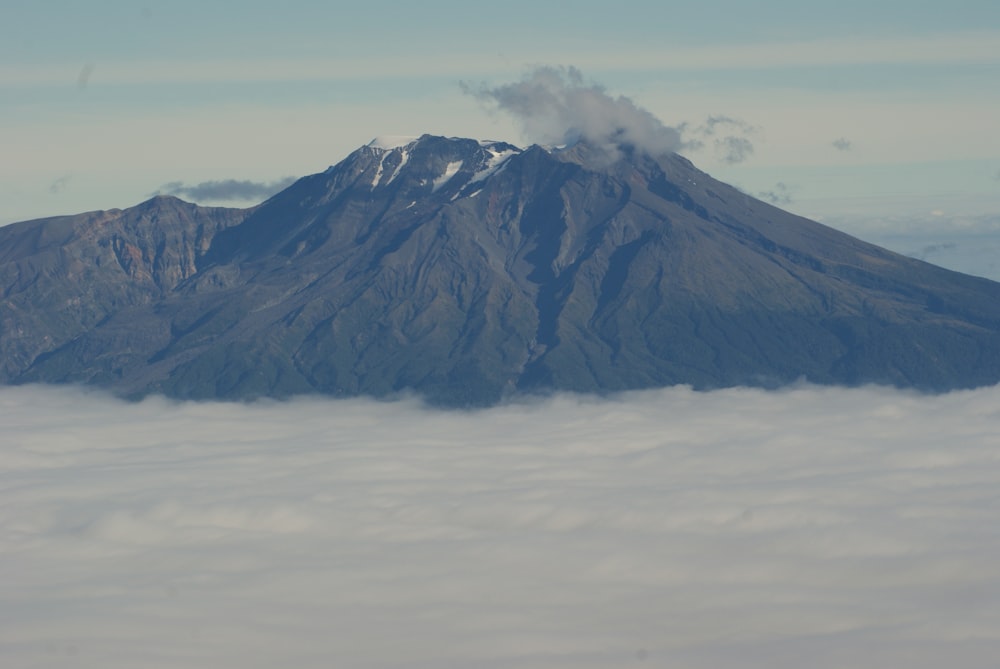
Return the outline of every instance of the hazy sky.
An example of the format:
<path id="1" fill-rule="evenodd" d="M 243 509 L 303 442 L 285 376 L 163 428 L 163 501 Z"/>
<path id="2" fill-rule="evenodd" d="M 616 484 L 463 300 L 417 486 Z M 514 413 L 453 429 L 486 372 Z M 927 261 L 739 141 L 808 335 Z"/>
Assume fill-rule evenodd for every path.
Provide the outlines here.
<path id="1" fill-rule="evenodd" d="M 13 667 L 272 669 L 276 667 L 579 669 L 625 667 L 788 669 L 985 668 L 1000 656 L 1000 458 L 1000 388 L 928 397 L 882 389 L 726 390 L 702 394 L 679 387 L 603 400 L 570 396 L 470 413 L 427 410 L 412 402 L 305 400 L 251 405 L 170 403 L 157 398 L 133 405 L 68 388 L 0 388 L 0 574 L 0 666 Z"/>
<path id="2" fill-rule="evenodd" d="M 518 80 L 537 65 L 574 66 L 613 95 L 625 95 L 670 127 L 704 128 L 709 119 L 729 118 L 752 149 L 732 163 L 734 144 L 708 141 L 688 155 L 702 168 L 753 193 L 776 194 L 785 205 L 813 216 L 832 216 L 862 198 L 865 209 L 880 214 L 996 214 L 1000 208 L 1000 5 L 992 0 L 923 2 L 848 0 L 832 4 L 794 1 L 640 2 L 558 2 L 513 0 L 502 4 L 430 0 L 421 3 L 207 2 L 8 0 L 0 5 L 0 222 L 135 204 L 169 184 L 192 188 L 204 182 L 274 182 L 321 171 L 376 135 L 429 133 L 531 142 L 512 119 L 485 111 L 481 101 L 463 93 L 459 83 L 495 86 Z"/>

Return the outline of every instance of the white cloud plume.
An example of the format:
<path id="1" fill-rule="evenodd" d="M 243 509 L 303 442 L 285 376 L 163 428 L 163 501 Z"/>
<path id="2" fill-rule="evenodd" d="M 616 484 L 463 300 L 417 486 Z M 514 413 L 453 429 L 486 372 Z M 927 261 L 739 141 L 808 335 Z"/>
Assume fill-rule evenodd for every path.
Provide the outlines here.
<path id="1" fill-rule="evenodd" d="M 483 101 L 495 105 L 498 110 L 511 114 L 519 120 L 528 139 L 541 144 L 561 144 L 572 143 L 580 139 L 613 152 L 622 147 L 632 148 L 654 155 L 674 152 L 682 146 L 680 131 L 665 125 L 652 114 L 624 96 L 613 97 L 597 84 L 585 83 L 581 73 L 577 68 L 543 66 L 535 69 L 518 82 L 491 87 L 484 85 L 477 87 L 462 83 L 463 90 Z"/>
<path id="2" fill-rule="evenodd" d="M 304 400 L 250 405 L 178 403 L 155 399 L 128 405 L 91 392 L 62 388 L 0 388 L 3 500 L 0 513 L 0 665 L 46 666 L 68 661 L 82 668 L 157 667 L 590 667 L 627 666 L 645 659 L 650 666 L 787 668 L 988 666 L 1000 652 L 1000 541 L 995 530 L 1000 472 L 994 437 L 1000 430 L 1000 387 L 933 397 L 879 389 L 796 388 L 779 392 L 739 389 L 702 393 L 679 387 L 600 400 L 569 396 L 469 413 L 430 411 L 413 402 Z"/>

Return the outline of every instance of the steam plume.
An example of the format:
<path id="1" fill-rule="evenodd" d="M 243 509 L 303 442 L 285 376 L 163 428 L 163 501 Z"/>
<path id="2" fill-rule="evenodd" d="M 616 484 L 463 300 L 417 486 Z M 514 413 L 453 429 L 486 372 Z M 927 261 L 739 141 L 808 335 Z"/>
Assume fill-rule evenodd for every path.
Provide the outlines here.
<path id="1" fill-rule="evenodd" d="M 528 139 L 544 144 L 568 144 L 581 140 L 612 151 L 622 148 L 635 149 L 654 156 L 678 150 L 683 144 L 679 130 L 665 125 L 652 114 L 624 96 L 612 97 L 600 85 L 585 83 L 581 72 L 573 67 L 556 67 L 544 66 L 535 69 L 520 81 L 495 87 L 462 85 L 465 92 L 514 116 L 519 120 Z"/>

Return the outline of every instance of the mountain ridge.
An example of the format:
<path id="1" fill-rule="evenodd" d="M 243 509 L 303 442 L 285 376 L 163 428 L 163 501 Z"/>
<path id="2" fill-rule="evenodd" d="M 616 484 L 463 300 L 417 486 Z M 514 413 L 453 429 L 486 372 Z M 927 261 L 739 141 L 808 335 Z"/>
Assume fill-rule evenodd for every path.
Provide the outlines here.
<path id="1" fill-rule="evenodd" d="M 26 222 L 0 229 L 0 351 L 5 356 L 0 382 L 91 382 L 135 397 L 154 391 L 177 397 L 245 398 L 313 393 L 384 396 L 413 390 L 442 405 L 490 404 L 516 392 L 559 390 L 602 392 L 684 383 L 700 388 L 740 385 L 776 386 L 802 378 L 819 383 L 882 383 L 930 391 L 1000 383 L 1000 285 L 906 258 L 754 199 L 708 176 L 676 153 L 653 157 L 633 147 L 601 147 L 582 142 L 559 149 L 425 135 L 411 141 L 372 141 L 325 171 L 303 178 L 258 206 L 244 210 L 199 207 L 173 198 L 155 198 L 132 208 Z"/>

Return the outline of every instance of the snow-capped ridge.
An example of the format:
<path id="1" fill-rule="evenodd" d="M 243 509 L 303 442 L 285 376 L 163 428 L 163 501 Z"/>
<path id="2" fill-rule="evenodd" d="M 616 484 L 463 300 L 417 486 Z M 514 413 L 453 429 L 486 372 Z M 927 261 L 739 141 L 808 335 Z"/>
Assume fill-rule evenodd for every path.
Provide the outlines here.
<path id="1" fill-rule="evenodd" d="M 426 148 L 439 146 L 428 142 L 444 142 L 456 148 L 445 150 L 452 155 L 443 168 L 438 167 L 437 177 L 423 176 L 421 182 L 431 187 L 431 192 L 436 192 L 450 184 L 457 185 L 458 191 L 452 199 L 468 194 L 468 187 L 478 185 L 504 168 L 510 158 L 521 153 L 522 149 L 503 141 L 425 135 L 419 137 L 399 135 L 379 135 L 355 152 L 359 159 L 372 166 L 367 168 L 372 191 L 392 184 L 412 161 L 414 155 L 424 155 Z"/>

